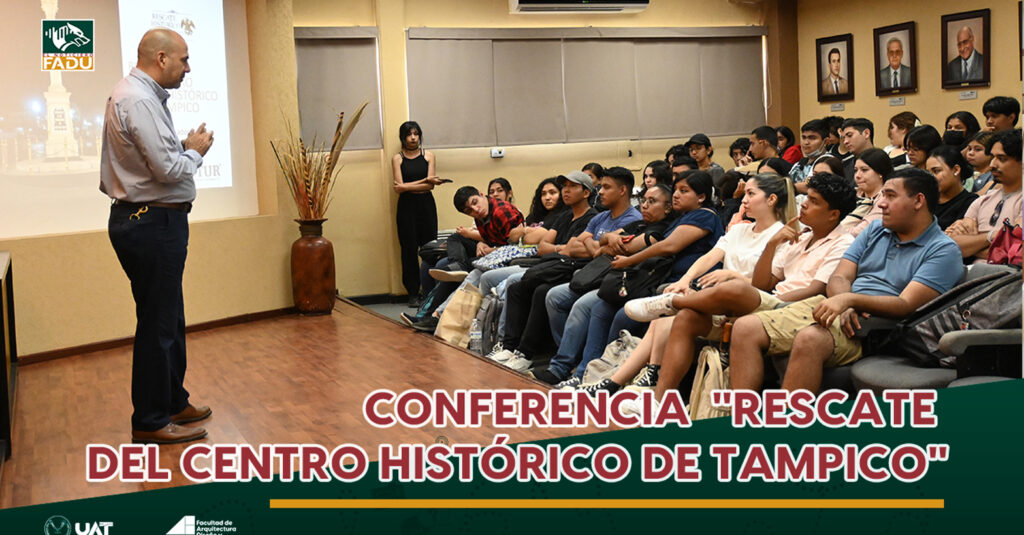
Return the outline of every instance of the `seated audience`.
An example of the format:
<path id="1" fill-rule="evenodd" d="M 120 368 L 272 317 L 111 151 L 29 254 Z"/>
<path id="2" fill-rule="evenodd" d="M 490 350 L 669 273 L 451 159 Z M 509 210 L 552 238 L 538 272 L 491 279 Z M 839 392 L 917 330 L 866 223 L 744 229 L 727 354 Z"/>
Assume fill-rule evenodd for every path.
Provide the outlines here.
<path id="1" fill-rule="evenodd" d="M 874 222 L 852 243 L 829 280 L 826 293 L 775 310 L 763 311 L 741 317 L 733 325 L 730 346 L 730 374 L 733 389 L 759 390 L 763 384 L 765 356 L 790 354 L 781 388 L 791 391 L 798 389 L 817 391 L 820 387 L 823 368 L 850 364 L 861 357 L 861 343 L 853 335 L 859 328 L 859 318 L 867 314 L 896 319 L 904 318 L 932 299 L 953 287 L 962 276 L 962 269 L 951 269 L 960 264 L 958 248 L 938 227 L 933 214 L 939 196 L 937 184 L 932 176 L 916 168 L 897 171 L 884 185 L 881 202 L 885 214 L 882 220 Z"/>
<path id="2" fill-rule="evenodd" d="M 622 269 L 636 266 L 648 259 L 658 257 L 675 257 L 668 281 L 675 281 L 689 268 L 692 262 L 711 249 L 722 235 L 722 229 L 716 214 L 711 209 L 713 185 L 710 175 L 701 171 L 687 171 L 676 180 L 673 194 L 667 199 L 672 210 L 679 214 L 663 232 L 661 237 L 652 236 L 645 230 L 645 236 L 650 236 L 649 247 L 635 239 L 623 246 L 618 235 L 634 230 L 628 228 L 621 231 L 606 234 L 613 257 L 612 268 Z M 559 295 L 570 291 L 567 285 L 553 288 L 548 294 L 547 304 L 553 332 L 565 328 L 558 351 L 546 370 L 534 371 L 535 377 L 550 384 L 565 380 L 576 367 L 576 372 L 564 386 L 578 385 L 589 362 L 600 357 L 609 341 L 617 338 L 618 332 L 610 329 L 619 308 L 601 299 L 597 290 L 585 294 L 567 311 Z M 653 198 L 644 207 L 648 211 L 662 209 L 662 204 Z M 650 218 L 645 210 L 645 222 Z M 565 316 L 565 321 L 555 320 Z"/>
<path id="3" fill-rule="evenodd" d="M 857 157 L 866 151 L 874 147 L 873 140 L 874 128 L 872 122 L 864 118 L 851 118 L 844 121 L 842 127 L 842 141 L 848 152 L 847 156 L 843 159 L 846 178 L 852 182 L 854 179 L 855 165 Z"/>
<path id="4" fill-rule="evenodd" d="M 639 207 L 647 190 L 656 184 L 660 183 L 667 186 L 671 184 L 673 179 L 671 167 L 667 162 L 660 160 L 656 160 L 647 164 L 643 172 L 643 182 L 638 186 L 634 187 L 633 196 L 633 206 Z"/>
<path id="5" fill-rule="evenodd" d="M 689 156 L 689 150 L 682 144 L 674 145 L 667 150 L 665 160 L 670 166 L 673 165 L 676 158 L 684 156 Z"/>
<path id="6" fill-rule="evenodd" d="M 997 132 L 1013 129 L 1017 124 L 1020 114 L 1021 107 L 1019 101 L 1012 97 L 1002 96 L 999 96 L 988 99 L 983 106 L 983 114 L 986 120 L 986 129 L 990 131 Z"/>
<path id="7" fill-rule="evenodd" d="M 745 137 L 736 139 L 730 146 L 730 156 L 737 168 L 742 165 L 741 161 L 748 153 L 750 146 L 750 139 Z"/>
<path id="8" fill-rule="evenodd" d="M 757 169 L 757 173 L 773 173 L 782 176 L 788 176 L 792 166 L 789 162 L 781 158 L 768 158 L 761 161 Z"/>
<path id="9" fill-rule="evenodd" d="M 992 179 L 991 166 L 992 157 L 987 151 L 994 133 L 986 131 L 981 131 L 976 134 L 968 143 L 964 153 L 965 158 L 974 169 L 973 186 L 973 192 L 982 195 L 986 193 L 996 184 Z"/>
<path id="10" fill-rule="evenodd" d="M 1021 129 L 1000 131 L 993 137 L 989 151 L 992 156 L 991 166 L 994 179 L 1000 183 L 1000 187 L 993 189 L 973 202 L 962 219 L 949 226 L 946 232 L 959 246 L 964 258 L 981 263 L 987 262 L 989 246 L 1006 219 L 1012 224 L 1020 224 L 1022 216 L 1022 194 Z"/>
<path id="11" fill-rule="evenodd" d="M 507 288 L 505 333 L 502 339 L 502 351 L 494 354 L 492 359 L 518 371 L 525 371 L 533 364 L 529 357 L 537 357 L 551 337 L 545 299 L 547 292 L 562 281 L 556 282 L 521 279 L 517 282 L 510 283 Z M 630 203 L 630 196 L 634 183 L 634 178 L 630 170 L 620 167 L 605 168 L 605 174 L 600 180 L 602 202 L 608 209 L 592 218 L 583 232 L 555 251 L 565 256 L 576 258 L 592 258 L 600 254 L 600 239 L 607 232 L 619 229 L 630 223 L 641 220 L 642 216 Z"/>
<path id="12" fill-rule="evenodd" d="M 829 279 L 854 238 L 842 230 L 839 223 L 854 206 L 857 197 L 854 189 L 843 177 L 830 174 L 816 174 L 810 178 L 807 197 L 801 208 L 799 220 L 806 227 L 802 234 L 788 226 L 782 227 L 768 242 L 759 257 L 750 284 L 740 280 L 730 280 L 699 291 L 683 289 L 685 293 L 668 294 L 628 303 L 627 312 L 634 318 L 652 319 L 661 315 L 674 315 L 657 382 L 655 399 L 660 399 L 664 392 L 677 387 L 692 365 L 697 348 L 697 338 L 720 340 L 725 316 L 740 316 L 757 311 L 771 310 L 817 295 L 823 295 Z M 619 386 L 638 372 L 641 363 L 627 361 L 610 380 Z"/>
<path id="13" fill-rule="evenodd" d="M 918 117 L 912 112 L 907 111 L 896 114 L 890 119 L 888 133 L 890 144 L 883 149 L 893 160 L 893 167 L 895 168 L 906 163 L 904 142 L 906 135 L 911 129 L 920 124 Z"/>
<path id="14" fill-rule="evenodd" d="M 734 170 L 738 171 L 746 175 L 751 175 L 756 174 L 758 166 L 762 160 L 769 158 L 778 157 L 777 140 L 777 135 L 774 129 L 769 126 L 762 126 L 753 130 L 749 138 L 750 146 L 748 154 L 741 159 L 741 165 Z"/>
<path id="15" fill-rule="evenodd" d="M 502 177 L 498 177 L 491 180 L 488 185 L 488 196 L 495 199 L 514 205 L 515 205 L 514 194 L 513 196 L 512 188 L 508 180 Z"/>
<path id="16" fill-rule="evenodd" d="M 822 119 L 814 119 L 803 124 L 801 128 L 801 138 L 799 146 L 803 157 L 794 164 L 789 173 L 790 178 L 794 182 L 794 187 L 799 194 L 806 194 L 806 180 L 812 173 L 813 167 L 819 160 L 827 155 L 825 148 L 825 140 L 828 135 L 828 125 Z"/>
<path id="17" fill-rule="evenodd" d="M 784 222 L 792 220 L 796 211 L 791 200 L 793 196 L 790 180 L 769 173 L 751 177 L 746 188 L 743 202 L 755 223 L 736 226 L 719 239 L 711 250 L 695 260 L 679 280 L 665 288 L 665 294 L 687 294 L 695 283 L 698 288 L 708 288 L 734 279 L 749 283 L 761 253 L 769 240 L 784 226 Z M 659 366 L 672 323 L 671 317 L 653 321 L 641 342 L 628 359 L 639 364 L 635 369 L 648 362 Z M 600 389 L 615 391 L 623 382 L 603 381 L 594 384 L 580 386 L 591 393 Z M 627 302 L 626 313 L 632 317 L 631 307 Z M 723 269 L 715 269 L 720 263 Z"/>
<path id="18" fill-rule="evenodd" d="M 882 193 L 882 186 L 892 173 L 891 161 L 882 149 L 869 149 L 856 159 L 854 178 L 860 198 L 855 209 L 842 222 L 842 227 L 853 236 L 857 236 L 873 221 L 882 218 L 882 209 L 879 203 Z"/>
<path id="19" fill-rule="evenodd" d="M 970 205 L 978 196 L 964 188 L 964 181 L 966 176 L 973 176 L 973 170 L 960 152 L 953 147 L 946 145 L 941 145 L 932 151 L 927 161 L 927 170 L 936 178 L 939 188 L 939 202 L 934 212 L 940 228 L 944 230 L 956 221 L 962 219 Z"/>
<path id="20" fill-rule="evenodd" d="M 799 146 L 796 142 L 795 135 L 789 127 L 785 126 L 780 126 L 775 129 L 778 137 L 778 150 L 784 160 L 791 164 L 795 164 L 802 156 L 801 150 Z"/>
<path id="21" fill-rule="evenodd" d="M 907 135 L 905 139 L 905 147 L 907 151 L 907 162 L 908 166 L 924 170 L 926 165 L 927 156 L 934 149 L 942 144 L 942 138 L 936 129 L 930 125 L 923 125 L 913 128 Z"/>
<path id="22" fill-rule="evenodd" d="M 845 149 L 841 141 L 841 137 L 842 123 L 846 120 L 840 116 L 828 116 L 821 119 L 827 123 L 829 134 L 825 141 L 826 145 L 826 151 L 841 159 L 845 156 Z"/>
<path id="23" fill-rule="evenodd" d="M 707 172 L 711 175 L 713 182 L 715 188 L 720 188 L 722 177 L 725 171 L 721 166 L 711 160 L 714 150 L 710 140 L 706 135 L 698 133 L 691 137 L 689 141 L 684 145 L 689 152 L 690 157 L 697 162 L 699 170 Z"/>
<path id="24" fill-rule="evenodd" d="M 945 125 L 945 130 L 962 132 L 965 139 L 969 139 L 981 130 L 980 126 L 975 116 L 971 113 L 967 111 L 957 111 L 947 117 Z"/>

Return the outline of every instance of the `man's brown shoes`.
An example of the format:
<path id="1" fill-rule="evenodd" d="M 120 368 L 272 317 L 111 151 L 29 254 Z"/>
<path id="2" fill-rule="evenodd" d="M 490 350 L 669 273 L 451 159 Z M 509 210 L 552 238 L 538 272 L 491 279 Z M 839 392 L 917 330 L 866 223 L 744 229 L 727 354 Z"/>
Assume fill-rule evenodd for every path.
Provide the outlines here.
<path id="1" fill-rule="evenodd" d="M 189 403 L 184 410 L 177 414 L 171 416 L 171 422 L 175 424 L 182 424 L 194 422 L 202 420 L 208 417 L 213 413 L 209 406 L 204 406 L 196 407 L 190 404 Z"/>
<path id="2" fill-rule="evenodd" d="M 164 427 L 155 431 L 146 431 L 132 430 L 132 436 L 133 442 L 140 443 L 171 444 L 191 441 L 201 439 L 207 436 L 206 429 L 199 427 L 184 427 L 173 423 L 169 423 Z"/>

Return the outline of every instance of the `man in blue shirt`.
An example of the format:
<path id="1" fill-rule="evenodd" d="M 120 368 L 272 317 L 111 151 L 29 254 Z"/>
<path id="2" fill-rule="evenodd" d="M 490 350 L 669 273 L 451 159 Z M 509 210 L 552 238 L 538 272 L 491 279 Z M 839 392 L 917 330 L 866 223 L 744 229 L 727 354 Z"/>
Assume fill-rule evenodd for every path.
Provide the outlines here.
<path id="1" fill-rule="evenodd" d="M 101 162 L 101 191 L 112 199 L 108 228 L 110 240 L 120 263 L 131 282 L 137 317 L 132 365 L 132 439 L 136 442 L 173 443 L 195 440 L 207 436 L 203 428 L 178 425 L 203 420 L 211 414 L 211 408 L 192 406 L 183 384 L 186 369 L 185 328 L 182 283 L 188 240 L 188 213 L 197 193 L 193 178 L 214 138 L 204 124 L 179 141 L 166 103 L 170 89 L 179 87 L 189 69 L 187 44 L 179 34 L 167 29 L 149 30 L 139 43 L 137 67 L 116 85 L 106 105 Z"/>
<path id="2" fill-rule="evenodd" d="M 759 390 L 763 381 L 763 354 L 776 355 L 789 353 L 790 357 L 782 387 L 787 390 L 819 390 L 823 367 L 848 365 L 861 357 L 861 344 L 852 336 L 860 326 L 858 317 L 870 315 L 899 319 L 908 316 L 921 306 L 954 286 L 963 275 L 958 246 L 939 229 L 933 213 L 939 198 L 937 182 L 926 171 L 910 168 L 895 172 L 882 188 L 882 220 L 873 222 L 854 241 L 829 280 L 825 296 L 816 296 L 779 309 L 743 316 L 734 323 L 730 348 L 731 384 L 734 389 Z"/>

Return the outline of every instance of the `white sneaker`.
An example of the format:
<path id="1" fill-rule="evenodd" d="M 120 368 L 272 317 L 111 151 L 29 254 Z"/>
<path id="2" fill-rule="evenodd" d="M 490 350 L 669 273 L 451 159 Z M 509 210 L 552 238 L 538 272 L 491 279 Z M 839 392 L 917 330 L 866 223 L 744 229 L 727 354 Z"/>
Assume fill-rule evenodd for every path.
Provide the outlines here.
<path id="1" fill-rule="evenodd" d="M 661 317 L 675 315 L 678 311 L 672 305 L 672 301 L 675 295 L 670 293 L 643 298 L 631 300 L 625 304 L 624 309 L 627 316 L 636 321 L 643 322 L 649 322 Z"/>
<path id="2" fill-rule="evenodd" d="M 644 410 L 642 397 L 638 397 L 637 399 L 624 400 L 621 405 L 621 410 L 623 414 L 633 414 L 639 417 L 643 417 Z M 657 400 L 652 398 L 652 411 L 656 414 L 660 406 L 660 402 Z"/>
<path id="3" fill-rule="evenodd" d="M 492 352 L 493 356 L 490 355 L 487 357 L 496 362 L 503 364 L 512 359 L 516 357 L 516 353 L 510 350 L 505 350 L 503 349 L 496 352 Z"/>
<path id="4" fill-rule="evenodd" d="M 464 271 L 449 271 L 442 269 L 429 269 L 429 275 L 435 280 L 447 282 L 461 282 L 468 276 L 468 272 Z"/>
<path id="5" fill-rule="evenodd" d="M 499 341 L 494 345 L 489 353 L 485 355 L 485 359 L 486 358 L 493 360 L 497 355 L 503 351 L 502 343 Z"/>
<path id="6" fill-rule="evenodd" d="M 526 372 L 533 364 L 531 360 L 527 358 L 521 353 L 517 351 L 513 351 L 514 357 L 509 359 L 501 364 L 511 369 L 521 373 Z"/>

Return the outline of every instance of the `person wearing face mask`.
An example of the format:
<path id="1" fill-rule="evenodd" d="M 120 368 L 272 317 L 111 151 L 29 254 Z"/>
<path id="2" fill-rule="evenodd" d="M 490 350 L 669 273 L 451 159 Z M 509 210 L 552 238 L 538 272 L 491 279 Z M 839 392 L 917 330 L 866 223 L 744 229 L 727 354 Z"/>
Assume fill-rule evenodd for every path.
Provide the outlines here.
<path id="1" fill-rule="evenodd" d="M 814 119 L 803 124 L 801 128 L 800 150 L 803 156 L 791 169 L 789 175 L 797 192 L 805 195 L 807 186 L 804 182 L 812 173 L 812 169 L 818 160 L 826 156 L 825 145 L 828 134 L 828 126 L 822 119 Z"/>
<path id="2" fill-rule="evenodd" d="M 879 203 L 882 187 L 893 171 L 890 160 L 881 149 L 869 149 L 856 159 L 854 179 L 860 198 L 855 209 L 843 220 L 841 226 L 855 237 L 873 221 L 882 218 L 882 211 Z"/>
<path id="3" fill-rule="evenodd" d="M 946 145 L 941 145 L 932 151 L 926 163 L 927 169 L 937 180 L 939 187 L 939 202 L 934 212 L 940 228 L 945 230 L 954 222 L 962 218 L 971 204 L 978 196 L 964 188 L 964 177 L 973 175 L 973 170 L 970 165 L 956 148 Z"/>

